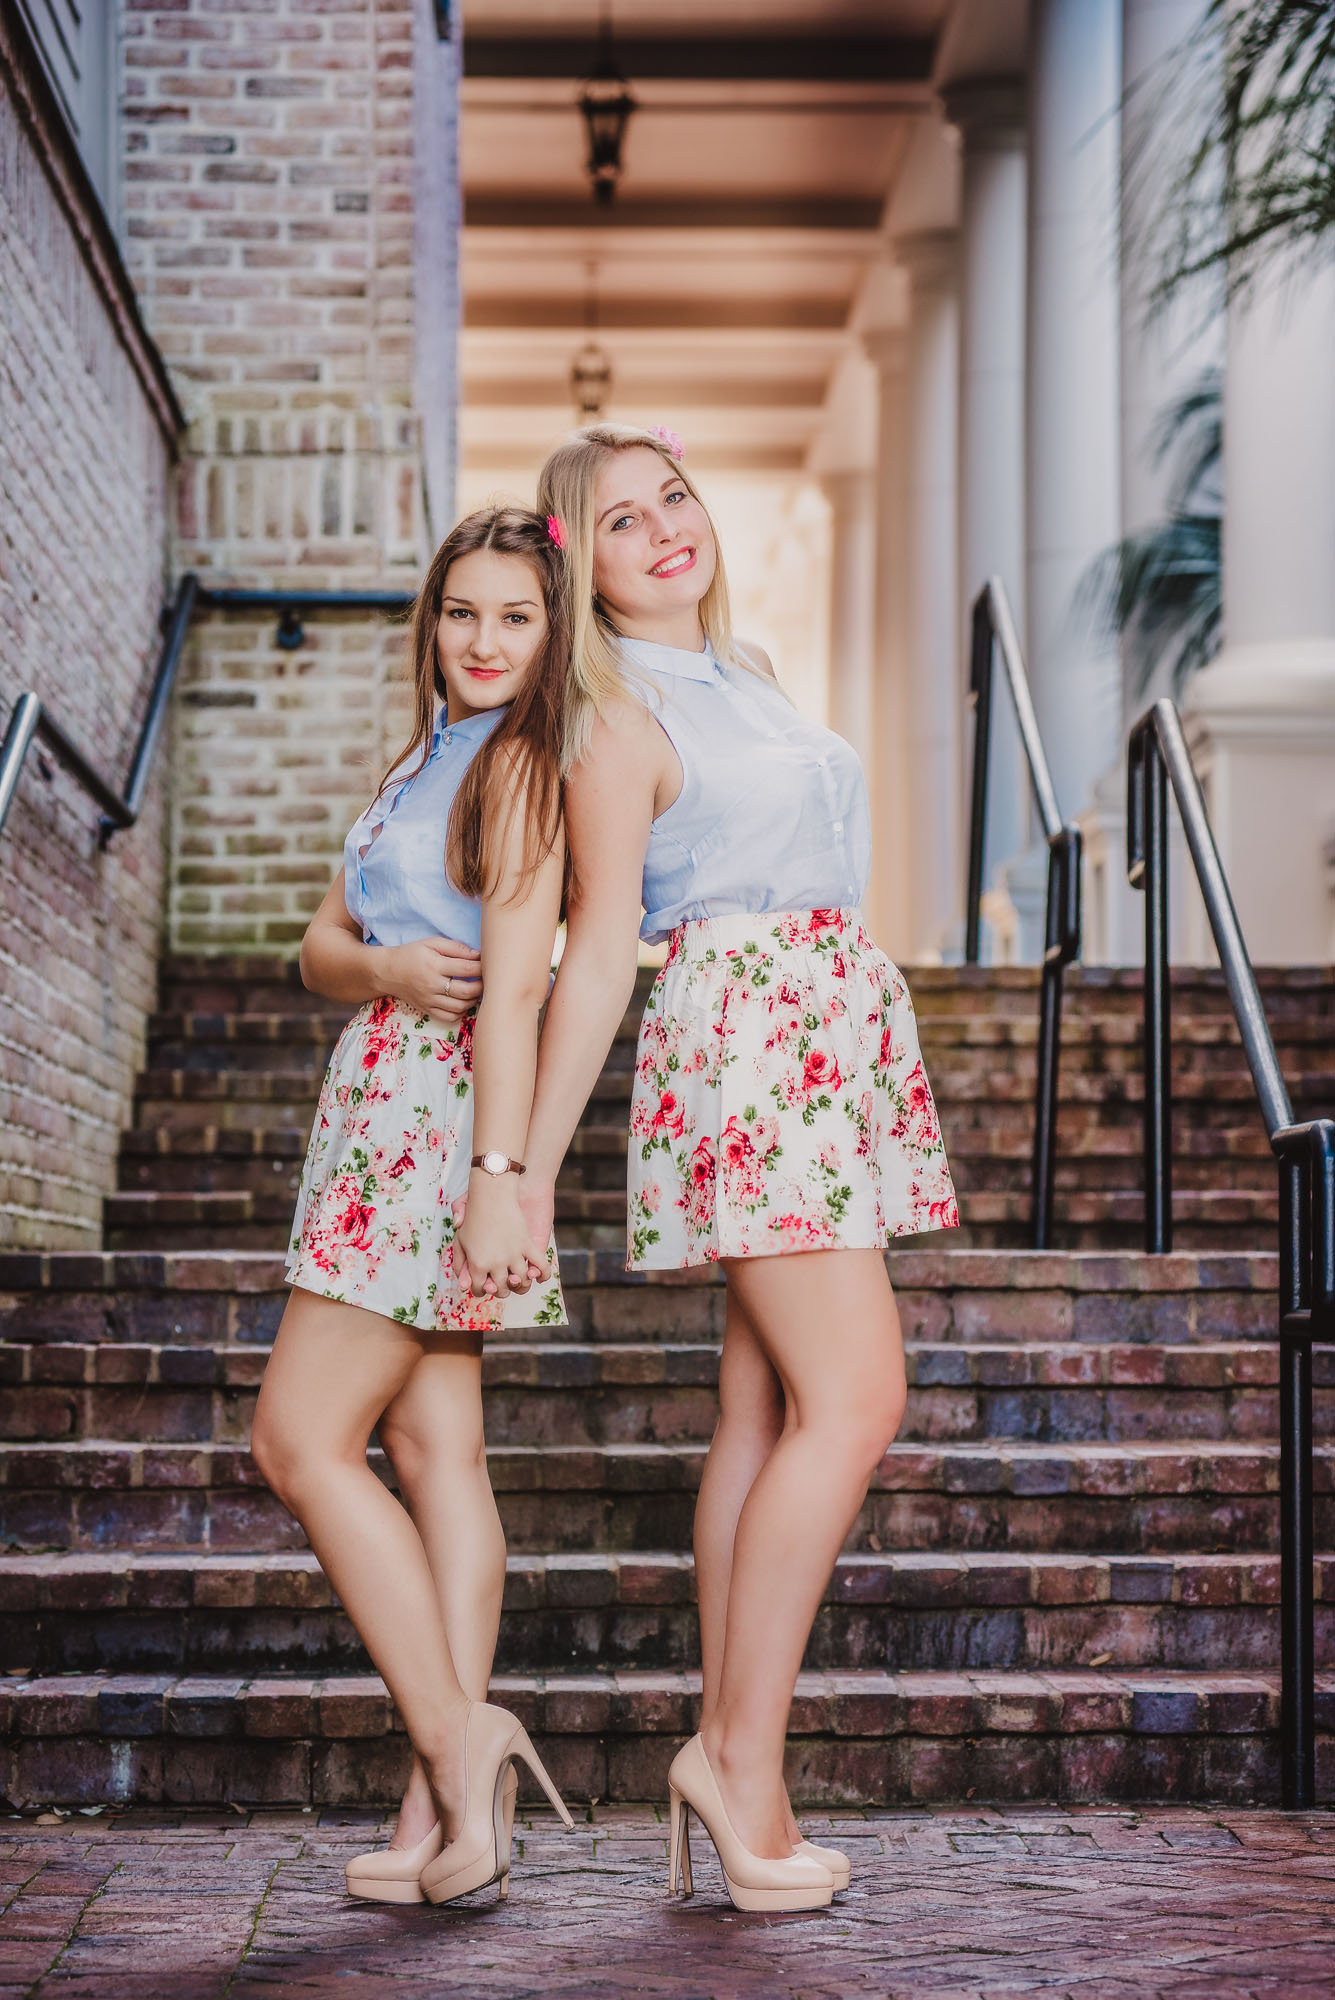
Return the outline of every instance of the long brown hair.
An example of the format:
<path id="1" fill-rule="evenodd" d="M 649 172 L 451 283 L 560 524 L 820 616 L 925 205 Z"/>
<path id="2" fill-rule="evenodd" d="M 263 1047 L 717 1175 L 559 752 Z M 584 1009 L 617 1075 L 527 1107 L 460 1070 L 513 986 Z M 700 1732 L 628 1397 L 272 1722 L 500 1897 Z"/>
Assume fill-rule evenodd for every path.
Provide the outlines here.
<path id="1" fill-rule="evenodd" d="M 381 792 L 393 777 L 415 775 L 425 764 L 447 689 L 438 659 L 437 636 L 448 572 L 459 558 L 483 549 L 524 559 L 537 577 L 547 620 L 547 634 L 508 710 L 469 763 L 450 809 L 444 852 L 446 874 L 460 892 L 473 898 L 488 895 L 496 884 L 495 840 L 511 796 L 518 787 L 526 797 L 521 888 L 529 881 L 560 837 L 562 802 L 561 758 L 565 685 L 570 652 L 568 598 L 564 568 L 542 518 L 516 506 L 492 505 L 464 517 L 441 545 L 428 568 L 412 609 L 411 636 L 414 684 L 414 722 L 411 736 L 382 779 Z"/>

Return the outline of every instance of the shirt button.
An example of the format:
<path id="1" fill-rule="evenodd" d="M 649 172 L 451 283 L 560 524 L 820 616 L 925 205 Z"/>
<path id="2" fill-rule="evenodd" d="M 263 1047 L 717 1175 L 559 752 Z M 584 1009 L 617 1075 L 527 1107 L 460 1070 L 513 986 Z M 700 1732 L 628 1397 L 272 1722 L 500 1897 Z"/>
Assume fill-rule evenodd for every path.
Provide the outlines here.
<path id="1" fill-rule="evenodd" d="M 833 823 L 833 831 L 837 834 L 842 834 L 843 830 L 843 821 L 837 821 Z"/>

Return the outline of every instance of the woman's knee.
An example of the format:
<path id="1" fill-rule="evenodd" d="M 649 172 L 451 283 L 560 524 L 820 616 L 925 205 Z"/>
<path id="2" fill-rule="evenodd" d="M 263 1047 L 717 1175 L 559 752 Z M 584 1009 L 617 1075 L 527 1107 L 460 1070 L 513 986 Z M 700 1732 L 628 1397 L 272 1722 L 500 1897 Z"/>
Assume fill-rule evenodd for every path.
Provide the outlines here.
<path id="1" fill-rule="evenodd" d="M 453 1423 L 446 1433 L 439 1426 L 426 1429 L 413 1419 L 403 1420 L 386 1413 L 377 1427 L 378 1440 L 391 1461 L 400 1490 L 407 1499 L 435 1480 L 486 1475 L 486 1445 L 480 1415 L 476 1425 Z"/>

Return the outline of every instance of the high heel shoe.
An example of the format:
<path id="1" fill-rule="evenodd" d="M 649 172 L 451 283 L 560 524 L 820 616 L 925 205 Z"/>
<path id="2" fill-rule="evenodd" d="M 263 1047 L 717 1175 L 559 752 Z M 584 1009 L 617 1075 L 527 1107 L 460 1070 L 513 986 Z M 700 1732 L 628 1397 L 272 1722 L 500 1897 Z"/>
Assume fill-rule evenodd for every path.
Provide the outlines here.
<path id="1" fill-rule="evenodd" d="M 471 1703 L 466 1724 L 464 1756 L 464 1802 L 457 1836 L 421 1871 L 420 1892 L 435 1905 L 446 1902 L 498 1881 L 502 1901 L 508 1894 L 510 1836 L 505 1811 L 505 1778 L 516 1758 L 524 1763 L 540 1784 L 568 1830 L 574 1823 L 521 1723 L 511 1712 L 490 1703 Z"/>
<path id="2" fill-rule="evenodd" d="M 701 1738 L 697 1733 L 680 1751 L 669 1770 L 670 1810 L 669 1893 L 693 1894 L 689 1847 L 689 1813 L 694 1810 L 718 1852 L 728 1893 L 735 1907 L 744 1911 L 806 1911 L 829 1905 L 835 1884 L 828 1869 L 808 1856 L 796 1852 L 786 1858 L 759 1857 L 744 1846 L 731 1824 Z"/>
<path id="3" fill-rule="evenodd" d="M 845 1891 L 850 1887 L 851 1867 L 849 1857 L 839 1850 L 818 1845 L 803 1839 L 794 1847 L 793 1854 L 807 1856 L 826 1868 L 831 1875 L 835 1894 Z"/>
<path id="4" fill-rule="evenodd" d="M 351 1857 L 344 1870 L 347 1893 L 360 1898 L 404 1904 L 416 1904 L 425 1900 L 420 1884 L 420 1877 L 425 1867 L 439 1855 L 443 1846 L 442 1830 L 438 1821 L 419 1844 L 411 1849 L 391 1848 L 371 1851 Z M 504 1792 L 505 1852 L 509 1855 L 518 1785 L 517 1778 L 512 1768 L 506 1772 Z"/>

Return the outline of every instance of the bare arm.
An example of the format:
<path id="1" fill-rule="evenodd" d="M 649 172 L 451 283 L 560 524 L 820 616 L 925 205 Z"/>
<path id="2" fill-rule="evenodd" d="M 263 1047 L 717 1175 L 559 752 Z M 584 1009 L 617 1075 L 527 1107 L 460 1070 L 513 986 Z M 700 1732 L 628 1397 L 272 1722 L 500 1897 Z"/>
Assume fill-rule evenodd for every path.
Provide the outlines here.
<path id="1" fill-rule="evenodd" d="M 564 850 L 562 835 L 527 883 L 522 879 L 526 796 L 518 787 L 512 793 L 498 839 L 497 881 L 482 905 L 482 935 L 487 974 L 485 991 L 477 1013 L 473 1043 L 473 1153 L 497 1151 L 523 1161 L 535 1078 L 538 1016 L 547 997 L 553 945 L 560 912 Z M 458 1271 L 476 1294 L 529 1290 L 529 1264 L 541 1275 L 546 1265 L 547 1237 L 533 1244 L 519 1204 L 519 1177 L 510 1172 L 496 1178 L 474 1168 L 458 1239 L 462 1256 Z"/>
<path id="2" fill-rule="evenodd" d="M 455 1026 L 475 1004 L 481 991 L 481 956 L 473 947 L 445 938 L 428 938 L 398 947 L 363 943 L 360 927 L 347 910 L 344 872 L 341 868 L 305 933 L 300 952 L 301 977 L 307 989 L 339 1002 L 358 1004 L 387 995 L 446 1025 Z"/>
<path id="3" fill-rule="evenodd" d="M 546 1016 L 538 1054 L 537 1082 L 528 1136 L 528 1172 L 523 1200 L 535 1233 L 549 1225 L 557 1171 L 633 992 L 637 964 L 643 864 L 654 814 L 670 802 L 680 784 L 680 768 L 663 732 L 640 706 L 628 703 L 598 724 L 590 751 L 571 775 L 566 794 L 566 823 L 575 876 L 568 915 L 567 942 Z"/>

